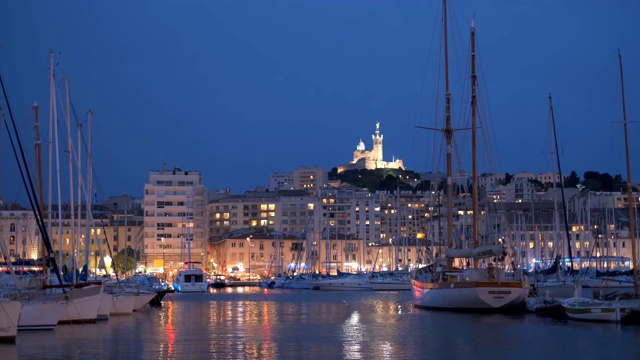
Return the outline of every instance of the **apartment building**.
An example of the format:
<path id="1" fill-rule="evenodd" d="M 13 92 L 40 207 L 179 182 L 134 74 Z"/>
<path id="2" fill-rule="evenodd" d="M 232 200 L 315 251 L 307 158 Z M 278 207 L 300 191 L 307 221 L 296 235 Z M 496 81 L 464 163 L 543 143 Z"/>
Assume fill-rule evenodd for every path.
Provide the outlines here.
<path id="1" fill-rule="evenodd" d="M 159 273 L 168 272 L 175 273 L 189 261 L 194 262 L 198 265 L 203 266 L 206 260 L 207 240 L 206 220 L 207 204 L 207 192 L 201 173 L 196 171 L 184 171 L 179 168 L 169 169 L 165 164 L 160 171 L 150 171 L 147 181 L 144 186 L 143 210 L 144 214 L 144 233 L 143 261 L 147 271 Z"/>

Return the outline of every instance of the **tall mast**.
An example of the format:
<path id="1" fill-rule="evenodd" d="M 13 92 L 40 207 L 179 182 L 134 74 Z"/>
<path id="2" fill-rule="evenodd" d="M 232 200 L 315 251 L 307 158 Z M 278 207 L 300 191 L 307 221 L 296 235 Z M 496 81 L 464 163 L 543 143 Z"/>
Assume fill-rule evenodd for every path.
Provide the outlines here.
<path id="1" fill-rule="evenodd" d="M 475 59 L 476 55 L 475 44 L 475 32 L 474 21 L 472 18 L 471 29 L 471 93 L 472 137 L 472 212 L 472 229 L 473 247 L 475 248 L 479 246 L 478 221 L 478 185 L 477 162 L 477 124 L 476 120 L 477 116 L 477 79 Z M 479 261 L 474 261 L 474 267 L 478 268 Z"/>
<path id="2" fill-rule="evenodd" d="M 452 169 L 452 144 L 453 130 L 451 124 L 451 96 L 449 84 L 448 53 L 447 13 L 447 4 L 446 0 L 443 0 L 443 25 L 444 47 L 445 77 L 445 126 L 444 133 L 446 141 L 446 161 L 447 181 L 446 186 L 447 208 L 447 247 L 450 248 L 453 246 L 453 192 Z M 449 259 L 449 264 L 451 267 L 453 263 L 453 259 Z"/>
<path id="3" fill-rule="evenodd" d="M 91 141 L 91 132 L 92 110 L 88 110 L 87 115 L 87 146 L 88 150 L 87 161 L 87 182 L 85 192 L 86 209 L 85 210 L 85 239 L 86 243 L 85 250 L 85 259 L 87 259 L 85 263 L 88 264 L 89 249 L 91 241 L 90 227 L 93 225 L 92 210 L 92 164 Z M 97 265 L 96 263 L 94 268 L 97 269 Z M 89 273 L 87 264 L 87 274 Z M 93 275 L 97 278 L 97 273 Z M 97 260 L 97 256 L 93 258 Z M 98 251 L 96 247 L 96 252 Z"/>
<path id="4" fill-rule="evenodd" d="M 49 54 L 50 62 L 50 86 L 49 109 L 49 128 L 48 151 L 48 195 L 47 230 L 49 234 L 52 234 L 52 198 L 53 160 L 52 162 L 53 154 L 53 145 L 54 123 L 54 119 L 56 112 L 55 90 L 54 71 L 54 54 L 51 49 Z M 61 248 L 59 248 L 59 261 L 58 263 L 62 265 L 62 259 Z"/>
<path id="5" fill-rule="evenodd" d="M 41 167 L 42 169 L 41 150 L 41 145 L 39 129 L 39 122 L 38 111 L 39 107 L 37 102 L 34 102 L 33 107 L 35 118 L 35 123 L 34 127 L 36 135 L 36 141 L 35 145 L 38 175 L 38 194 L 40 201 L 40 206 L 38 210 L 40 211 L 40 216 L 43 216 L 44 211 L 43 206 L 43 187 L 42 174 Z"/>
<path id="6" fill-rule="evenodd" d="M 43 188 L 42 173 L 41 146 L 39 127 L 39 122 L 38 111 L 39 107 L 37 102 L 34 102 L 33 107 L 35 118 L 35 123 L 34 127 L 36 136 L 36 141 L 35 145 L 36 153 L 37 168 L 38 182 L 38 196 L 40 200 L 39 205 L 38 211 L 40 212 L 40 217 L 44 218 Z M 44 247 L 41 248 L 38 255 L 44 257 L 46 253 Z"/>
<path id="7" fill-rule="evenodd" d="M 70 106 L 69 85 L 69 78 L 64 78 L 66 98 L 66 117 L 67 135 L 68 143 L 67 148 L 69 159 L 68 165 L 69 167 L 69 184 L 70 188 L 69 190 L 70 226 L 71 252 L 70 256 L 72 260 L 73 272 L 72 278 L 74 284 L 76 281 L 76 271 L 77 267 L 76 256 L 76 250 L 75 223 L 74 204 L 73 171 L 73 152 L 71 132 L 70 114 L 71 110 Z"/>
<path id="8" fill-rule="evenodd" d="M 622 60 L 620 50 L 618 50 L 619 64 L 621 84 L 621 88 L 623 117 L 623 122 L 625 145 L 626 166 L 627 176 L 627 192 L 628 200 L 629 222 L 629 227 L 632 252 L 632 260 L 633 262 L 632 267 L 634 283 L 634 296 L 638 297 L 638 278 L 636 246 L 635 225 L 635 219 L 634 202 L 631 176 L 629 152 L 629 145 L 627 127 L 626 106 L 624 88 L 624 84 Z"/>

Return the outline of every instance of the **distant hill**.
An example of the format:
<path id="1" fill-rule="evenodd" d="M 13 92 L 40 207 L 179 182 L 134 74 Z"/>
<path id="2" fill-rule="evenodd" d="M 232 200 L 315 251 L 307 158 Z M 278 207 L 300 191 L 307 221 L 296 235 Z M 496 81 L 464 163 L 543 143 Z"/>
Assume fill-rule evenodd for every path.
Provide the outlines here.
<path id="1" fill-rule="evenodd" d="M 381 169 L 369 170 L 365 169 L 357 170 L 347 170 L 341 173 L 337 173 L 337 168 L 333 168 L 329 174 L 329 180 L 339 180 L 340 182 L 347 183 L 362 188 L 367 188 L 370 192 L 381 191 L 386 191 L 395 192 L 398 188 L 402 191 L 408 191 L 425 190 L 429 189 L 430 181 L 422 181 L 419 174 L 411 170 L 391 169 Z"/>
<path id="2" fill-rule="evenodd" d="M 343 183 L 347 183 L 360 188 L 367 188 L 370 192 L 381 191 L 395 192 L 398 188 L 402 191 L 411 191 L 432 190 L 431 181 L 427 180 L 421 180 L 420 174 L 410 170 L 393 169 L 359 170 L 347 170 L 341 173 L 337 173 L 337 168 L 333 168 L 329 173 L 329 180 L 338 180 Z M 571 171 L 569 175 L 565 177 L 564 188 L 581 187 L 593 191 L 626 191 L 626 183 L 620 174 L 613 176 L 607 173 L 602 173 L 595 171 L 586 171 L 583 181 L 575 171 Z M 529 180 L 537 185 L 539 191 L 545 191 L 554 185 L 551 183 L 543 183 L 536 180 Z M 506 172 L 504 184 L 508 184 L 514 176 Z M 436 188 L 443 189 L 442 181 Z"/>

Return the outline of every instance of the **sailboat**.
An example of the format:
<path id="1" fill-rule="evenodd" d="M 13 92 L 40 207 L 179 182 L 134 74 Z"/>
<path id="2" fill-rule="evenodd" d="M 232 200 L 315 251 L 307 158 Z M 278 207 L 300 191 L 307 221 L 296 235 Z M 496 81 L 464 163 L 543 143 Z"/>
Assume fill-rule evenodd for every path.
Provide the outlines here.
<path id="1" fill-rule="evenodd" d="M 563 275 L 563 267 L 560 263 L 562 258 L 558 255 L 550 267 L 537 272 L 534 275 L 533 292 L 538 294 L 538 296 L 544 294 L 544 297 L 534 300 L 532 298 L 527 300 L 527 305 L 544 303 L 544 298 L 569 298 L 575 295 L 580 296 L 581 289 L 576 287 L 577 283 L 577 279 L 572 276 L 570 271 Z M 567 242 L 567 255 L 570 262 L 570 270 L 574 269 L 568 214 L 567 203 L 565 198 L 564 183 L 563 176 L 558 148 L 557 135 L 551 94 L 548 96 L 549 112 L 549 117 L 551 128 L 553 145 L 555 156 L 555 161 L 560 180 L 560 189 L 562 208 L 562 213 L 565 238 Z M 558 214 L 555 201 L 554 203 L 554 215 Z M 559 301 L 553 300 L 554 306 L 559 305 Z M 546 274 L 550 276 L 545 278 Z M 538 279 L 539 276 L 543 278 Z"/>
<path id="2" fill-rule="evenodd" d="M 622 101 L 623 123 L 625 151 L 627 178 L 627 202 L 629 222 L 629 229 L 631 245 L 632 261 L 633 286 L 626 286 L 633 289 L 631 293 L 627 292 L 616 292 L 618 301 L 612 303 L 608 303 L 609 312 L 613 311 L 613 318 L 606 320 L 621 321 L 620 308 L 624 309 L 622 313 L 623 317 L 629 313 L 640 313 L 640 300 L 638 292 L 638 266 L 636 236 L 635 213 L 635 204 L 632 185 L 631 174 L 629 150 L 629 143 L 627 125 L 626 109 L 622 57 L 620 51 L 618 51 L 620 77 Z M 589 306 L 586 305 L 579 310 L 589 310 Z M 585 320 L 601 320 L 596 317 L 592 318 L 588 318 Z M 568 314 L 570 309 L 565 307 Z"/>
<path id="3" fill-rule="evenodd" d="M 449 90 L 446 0 L 443 0 L 443 22 L 446 98 L 445 129 L 430 129 L 444 131 L 447 145 L 447 181 L 446 194 L 447 206 L 446 210 L 447 220 L 447 262 L 438 261 L 433 265 L 414 269 L 411 274 L 411 281 L 415 305 L 419 307 L 448 310 L 475 310 L 480 311 L 508 309 L 523 306 L 530 288 L 528 282 L 520 270 L 509 273 L 492 263 L 483 268 L 479 267 L 479 259 L 487 259 L 493 257 L 500 257 L 504 255 L 504 248 L 500 244 L 480 247 L 478 239 L 478 182 L 476 152 L 476 83 L 475 60 L 475 27 L 471 26 L 471 81 L 472 131 L 473 223 L 473 249 L 452 249 L 453 241 L 453 210 L 452 149 L 452 139 L 454 130 L 451 125 L 451 95 Z M 452 267 L 456 258 L 464 260 L 474 265 L 465 269 L 459 269 Z"/>

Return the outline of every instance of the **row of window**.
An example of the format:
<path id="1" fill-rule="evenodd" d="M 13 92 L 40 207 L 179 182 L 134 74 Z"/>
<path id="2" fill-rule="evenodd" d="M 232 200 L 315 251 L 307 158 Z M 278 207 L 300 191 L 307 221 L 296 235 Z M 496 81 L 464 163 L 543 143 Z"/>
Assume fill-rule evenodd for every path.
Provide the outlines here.
<path id="1" fill-rule="evenodd" d="M 171 180 L 157 180 L 155 184 L 155 185 L 160 186 L 173 186 L 173 181 Z M 176 182 L 177 186 L 193 186 L 195 185 L 193 181 L 178 181 Z"/>

